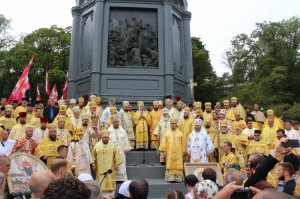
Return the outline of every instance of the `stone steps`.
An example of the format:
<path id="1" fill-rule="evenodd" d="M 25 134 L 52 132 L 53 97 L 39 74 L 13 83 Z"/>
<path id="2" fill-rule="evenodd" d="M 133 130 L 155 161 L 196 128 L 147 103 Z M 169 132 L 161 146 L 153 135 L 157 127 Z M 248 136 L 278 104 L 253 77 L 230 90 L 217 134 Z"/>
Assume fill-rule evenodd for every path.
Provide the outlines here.
<path id="1" fill-rule="evenodd" d="M 164 181 L 165 173 L 165 166 L 160 164 L 159 157 L 156 151 L 148 150 L 143 155 L 143 151 L 136 151 L 134 150 L 129 152 L 126 156 L 126 162 L 127 176 L 129 180 L 136 178 L 142 178 L 146 180 L 149 184 L 149 194 L 148 199 L 160 199 L 165 198 L 166 194 L 171 190 L 177 189 L 182 191 L 185 194 L 187 191 L 184 183 L 168 183 Z M 143 157 L 145 154 L 145 161 L 153 165 L 145 164 L 137 164 L 143 162 L 144 158 Z M 117 191 L 118 189 L 122 183 L 117 183 Z"/>

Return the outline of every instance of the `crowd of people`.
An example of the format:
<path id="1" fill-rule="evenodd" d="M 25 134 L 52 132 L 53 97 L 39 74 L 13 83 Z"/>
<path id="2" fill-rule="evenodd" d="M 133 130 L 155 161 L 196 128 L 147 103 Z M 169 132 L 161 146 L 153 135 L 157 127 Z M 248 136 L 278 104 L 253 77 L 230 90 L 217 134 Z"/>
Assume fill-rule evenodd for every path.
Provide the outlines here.
<path id="1" fill-rule="evenodd" d="M 108 105 L 104 110 L 101 105 L 101 97 L 91 94 L 88 101 L 82 97 L 78 99 L 71 99 L 68 103 L 62 99 L 57 102 L 50 98 L 46 107 L 42 101 L 37 101 L 34 106 L 27 98 L 22 98 L 21 104 L 14 100 L 12 105 L 6 104 L 6 98 L 1 98 L 0 129 L 1 137 L 0 154 L 9 155 L 18 152 L 24 152 L 34 155 L 45 163 L 57 179 L 69 176 L 76 177 L 87 174 L 101 186 L 102 196 L 114 197 L 116 188 L 116 181 L 127 181 L 125 156 L 131 149 L 142 150 L 152 149 L 158 151 L 161 164 L 166 165 L 165 182 L 186 182 L 183 171 L 183 162 L 200 163 L 213 162 L 218 163 L 222 171 L 222 175 L 228 182 L 230 186 L 241 186 L 243 181 L 247 188 L 259 183 L 257 187 L 261 189 L 269 188 L 282 189 L 281 191 L 290 195 L 300 194 L 297 190 L 300 148 L 285 148 L 279 152 L 276 148 L 286 139 L 300 140 L 299 122 L 295 121 L 283 121 L 283 116 L 278 113 L 277 117 L 272 109 L 266 110 L 266 115 L 260 111 L 258 104 L 254 104 L 252 112 L 242 106 L 235 97 L 223 101 L 223 108 L 218 101 L 213 108 L 211 102 L 205 102 L 203 111 L 201 101 L 188 105 L 180 100 L 175 104 L 171 99 L 154 101 L 152 106 L 146 109 L 143 101 L 136 102 L 138 109 L 134 111 L 131 104 L 127 101 L 122 102 L 122 108 L 118 109 L 114 98 L 108 99 Z M 253 180 L 260 168 L 267 161 L 267 176 L 260 175 L 259 180 Z M 212 192 L 214 197 L 221 193 L 222 185 L 218 185 Z M 241 177 L 236 185 L 232 185 L 232 175 Z M 199 182 L 194 189 L 202 189 L 207 186 Z M 217 180 L 211 179 L 208 184 L 214 184 Z M 74 184 L 79 190 L 81 185 Z M 63 180 L 56 183 L 68 183 Z M 176 190 L 169 195 L 177 194 Z M 252 179 L 255 183 L 249 183 Z"/>

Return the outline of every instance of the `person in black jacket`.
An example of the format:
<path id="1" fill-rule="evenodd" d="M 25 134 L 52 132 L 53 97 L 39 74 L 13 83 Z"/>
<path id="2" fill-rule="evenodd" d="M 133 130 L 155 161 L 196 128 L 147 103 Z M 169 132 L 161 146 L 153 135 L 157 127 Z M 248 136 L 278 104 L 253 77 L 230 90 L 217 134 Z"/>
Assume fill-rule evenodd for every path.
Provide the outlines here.
<path id="1" fill-rule="evenodd" d="M 278 165 L 277 170 L 278 179 L 284 181 L 284 187 L 283 192 L 289 195 L 294 195 L 294 193 L 296 185 L 295 179 L 292 177 L 295 172 L 292 164 L 291 164 L 287 162 L 283 162 Z"/>
<path id="2" fill-rule="evenodd" d="M 288 162 L 292 164 L 295 172 L 299 170 L 300 161 L 299 160 L 298 156 L 297 156 L 291 152 L 293 150 L 290 148 L 288 148 L 286 152 L 287 153 L 283 160 L 283 162 Z"/>
<path id="3" fill-rule="evenodd" d="M 55 108 L 55 103 L 53 99 L 52 99 L 48 101 L 49 105 L 44 108 L 43 113 L 43 117 L 47 117 L 48 119 L 48 123 L 52 123 L 59 111 L 59 110 L 56 106 Z"/>
<path id="4" fill-rule="evenodd" d="M 289 139 L 286 138 L 281 138 L 279 142 L 277 144 L 275 148 L 271 152 L 256 169 L 254 173 L 250 176 L 246 182 L 245 181 L 244 187 L 249 187 L 254 185 L 258 182 L 262 180 L 265 180 L 268 174 L 278 162 L 276 158 L 277 155 L 284 150 L 286 150 L 288 149 L 284 147 L 284 143 Z"/>

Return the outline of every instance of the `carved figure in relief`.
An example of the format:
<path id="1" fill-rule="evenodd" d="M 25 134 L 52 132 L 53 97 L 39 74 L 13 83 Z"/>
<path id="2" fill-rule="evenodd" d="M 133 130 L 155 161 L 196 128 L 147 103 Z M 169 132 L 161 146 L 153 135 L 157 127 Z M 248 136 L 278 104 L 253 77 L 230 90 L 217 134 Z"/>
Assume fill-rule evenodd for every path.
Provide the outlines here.
<path id="1" fill-rule="evenodd" d="M 131 51 L 130 55 L 132 58 L 130 64 L 132 66 L 142 66 L 141 58 L 140 49 L 138 47 L 137 43 L 134 43 L 134 45 Z"/>

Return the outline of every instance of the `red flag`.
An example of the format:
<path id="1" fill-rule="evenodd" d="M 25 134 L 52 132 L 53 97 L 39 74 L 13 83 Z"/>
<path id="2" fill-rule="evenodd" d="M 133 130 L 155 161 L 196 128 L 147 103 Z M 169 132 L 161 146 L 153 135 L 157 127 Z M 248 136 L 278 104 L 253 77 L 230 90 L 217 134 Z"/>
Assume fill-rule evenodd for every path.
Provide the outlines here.
<path id="1" fill-rule="evenodd" d="M 49 95 L 49 99 L 53 99 L 56 103 L 58 100 L 58 96 L 56 84 L 54 84 L 51 94 Z"/>
<path id="2" fill-rule="evenodd" d="M 11 104 L 13 99 L 18 100 L 19 104 L 20 102 L 21 104 L 22 98 L 25 94 L 26 91 L 30 89 L 29 79 L 28 78 L 28 74 L 32 65 L 34 59 L 34 55 L 33 55 L 28 65 L 24 68 L 23 72 L 13 90 L 7 102 L 9 104 Z"/>
<path id="3" fill-rule="evenodd" d="M 48 75 L 48 62 L 46 65 L 46 73 L 45 88 L 45 93 L 48 95 L 52 94 L 51 93 L 50 88 L 51 90 L 50 85 L 50 81 Z"/>
<path id="4" fill-rule="evenodd" d="M 64 84 L 64 88 L 62 89 L 63 93 L 62 97 L 60 98 L 66 100 L 67 99 L 68 85 L 68 71 L 67 71 Z"/>
<path id="5" fill-rule="evenodd" d="M 36 97 L 36 101 L 40 101 L 41 99 L 41 97 L 39 89 L 39 85 L 37 82 L 37 86 Z"/>

